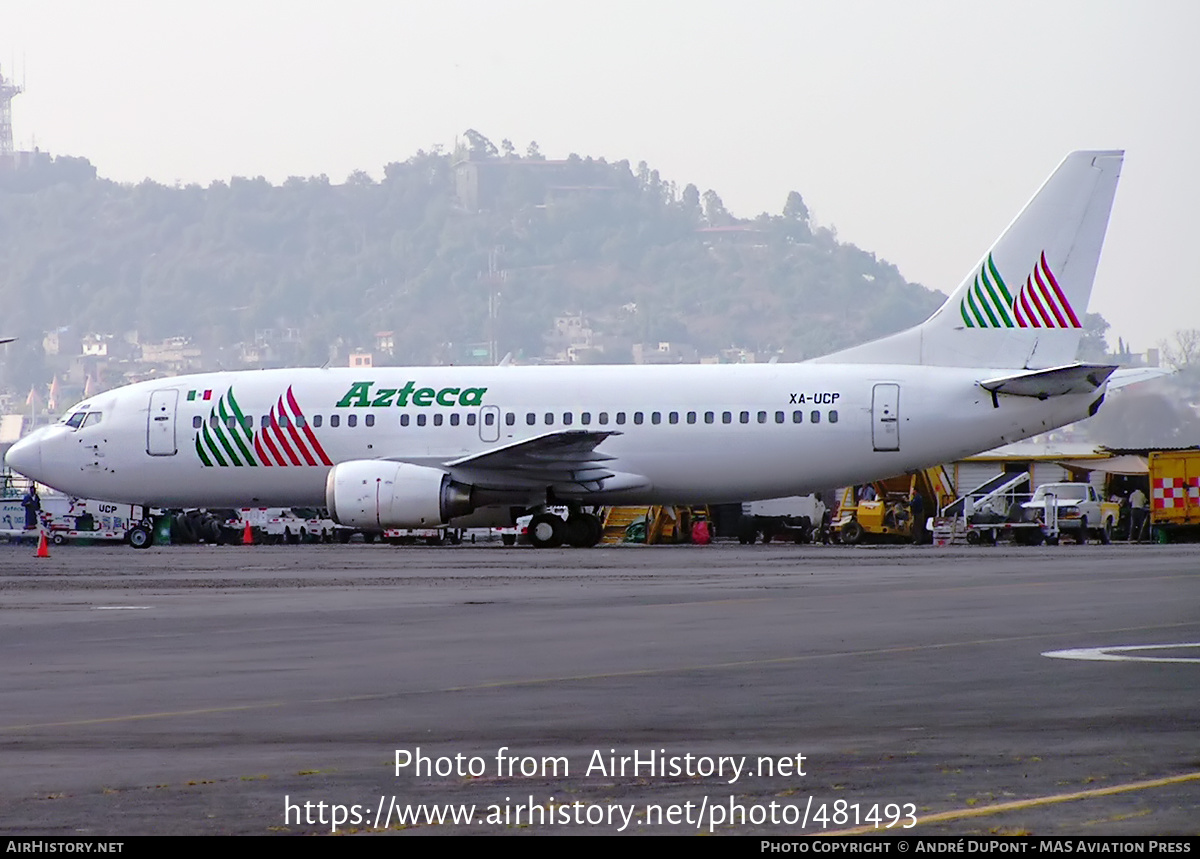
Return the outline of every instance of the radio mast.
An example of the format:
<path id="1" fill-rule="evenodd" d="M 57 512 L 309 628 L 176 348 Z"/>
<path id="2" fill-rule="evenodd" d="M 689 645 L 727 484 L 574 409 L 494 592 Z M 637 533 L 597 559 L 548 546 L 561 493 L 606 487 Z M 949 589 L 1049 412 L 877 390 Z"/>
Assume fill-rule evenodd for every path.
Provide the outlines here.
<path id="1" fill-rule="evenodd" d="M 14 152 L 11 113 L 11 103 L 13 98 L 23 92 L 22 87 L 4 77 L 0 69 L 0 159 L 11 158 Z"/>

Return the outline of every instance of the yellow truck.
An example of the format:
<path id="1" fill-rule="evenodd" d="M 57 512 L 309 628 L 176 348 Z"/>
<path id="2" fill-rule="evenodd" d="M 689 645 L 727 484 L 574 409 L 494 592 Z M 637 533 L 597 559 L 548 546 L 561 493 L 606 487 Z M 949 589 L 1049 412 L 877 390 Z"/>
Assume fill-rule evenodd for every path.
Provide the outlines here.
<path id="1" fill-rule="evenodd" d="M 1149 456 L 1150 508 L 1151 539 L 1161 543 L 1175 539 L 1200 537 L 1200 449 L 1151 452 Z"/>

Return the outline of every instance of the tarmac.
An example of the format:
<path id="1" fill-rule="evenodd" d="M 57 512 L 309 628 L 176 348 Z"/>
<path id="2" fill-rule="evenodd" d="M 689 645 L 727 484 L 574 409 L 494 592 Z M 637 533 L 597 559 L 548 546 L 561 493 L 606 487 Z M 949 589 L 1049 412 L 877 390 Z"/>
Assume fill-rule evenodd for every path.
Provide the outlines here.
<path id="1" fill-rule="evenodd" d="M 391 832 L 409 834 L 904 834 L 1175 835 L 1200 833 L 1200 554 L 1195 546 L 919 547 L 751 546 L 719 545 L 542 550 L 485 545 L 431 548 L 357 544 L 284 547 L 51 547 L 50 559 L 34 559 L 32 547 L 0 544 L 0 830 L 9 835 L 303 834 Z"/>

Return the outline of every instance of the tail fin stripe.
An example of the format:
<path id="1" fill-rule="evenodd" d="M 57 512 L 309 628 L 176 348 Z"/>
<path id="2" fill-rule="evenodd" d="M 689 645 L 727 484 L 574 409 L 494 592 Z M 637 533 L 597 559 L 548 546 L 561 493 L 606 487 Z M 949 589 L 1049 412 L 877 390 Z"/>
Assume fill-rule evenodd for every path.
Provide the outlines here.
<path id="1" fill-rule="evenodd" d="M 982 283 L 987 290 L 991 298 L 991 302 L 1000 318 L 1000 323 L 1005 327 L 1012 327 L 1013 323 L 1009 315 L 1007 303 L 1003 302 L 988 277 L 988 273 L 985 267 L 982 272 Z"/>
<path id="2" fill-rule="evenodd" d="M 1000 324 L 995 315 L 989 299 L 980 284 L 980 279 L 977 277 L 975 282 L 974 291 L 990 322 L 990 327 L 1000 327 Z"/>
<path id="3" fill-rule="evenodd" d="M 1046 263 L 1044 250 L 1040 259 L 1040 266 L 1059 301 L 1069 318 L 1073 327 L 1082 328 L 1080 322 L 1062 291 L 1052 271 Z"/>
<path id="4" fill-rule="evenodd" d="M 1013 297 L 1009 292 L 1005 283 L 994 263 L 993 257 L 989 253 L 986 263 L 987 268 L 990 272 L 993 280 L 998 286 L 1002 294 L 1005 303 L 1008 307 L 1013 305 Z"/>
<path id="5" fill-rule="evenodd" d="M 1028 277 L 1022 293 L 1025 298 L 1027 298 L 1034 312 L 1033 317 L 1034 327 L 1046 327 L 1050 324 L 1049 319 L 1033 286 L 1032 277 Z"/>
<path id="6" fill-rule="evenodd" d="M 1069 325 L 1059 307 L 1058 301 L 1062 299 L 1060 295 L 1057 301 L 1056 297 L 1047 286 L 1038 267 L 1034 268 L 1033 276 L 1040 294 L 1054 319 L 1050 326 L 1054 327 L 1065 328 Z"/>
<path id="7" fill-rule="evenodd" d="M 968 290 L 966 297 L 968 305 L 977 323 L 978 327 L 986 327 L 986 323 L 976 304 L 974 295 L 972 290 Z"/>

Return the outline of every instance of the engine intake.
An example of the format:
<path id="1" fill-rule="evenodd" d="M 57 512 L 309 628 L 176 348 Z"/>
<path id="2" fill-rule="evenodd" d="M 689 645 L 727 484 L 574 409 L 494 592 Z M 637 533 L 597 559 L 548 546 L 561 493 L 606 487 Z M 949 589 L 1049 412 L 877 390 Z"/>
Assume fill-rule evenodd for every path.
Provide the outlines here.
<path id="1" fill-rule="evenodd" d="M 359 460 L 341 463 L 329 470 L 326 483 L 326 505 L 334 521 L 347 526 L 370 529 L 430 527 L 447 523 L 450 519 L 471 513 L 476 507 L 472 500 L 472 486 L 455 481 L 446 473 L 438 469 L 410 464 L 376 460 Z"/>

